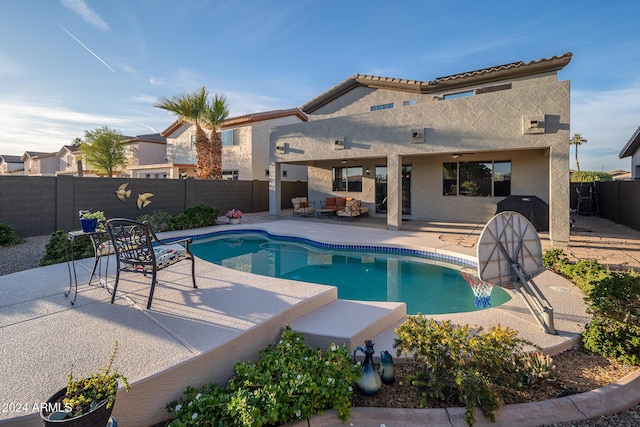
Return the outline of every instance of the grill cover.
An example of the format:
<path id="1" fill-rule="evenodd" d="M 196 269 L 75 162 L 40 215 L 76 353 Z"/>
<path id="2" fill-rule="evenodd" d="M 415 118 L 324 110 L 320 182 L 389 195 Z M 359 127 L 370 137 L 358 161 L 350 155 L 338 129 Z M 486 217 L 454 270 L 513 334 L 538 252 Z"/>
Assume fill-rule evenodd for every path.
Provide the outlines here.
<path id="1" fill-rule="evenodd" d="M 497 203 L 497 207 L 496 214 L 505 211 L 514 211 L 519 213 L 526 217 L 534 226 L 537 232 L 549 231 L 549 208 L 548 204 L 536 196 L 529 196 L 511 195 L 502 200 Z"/>

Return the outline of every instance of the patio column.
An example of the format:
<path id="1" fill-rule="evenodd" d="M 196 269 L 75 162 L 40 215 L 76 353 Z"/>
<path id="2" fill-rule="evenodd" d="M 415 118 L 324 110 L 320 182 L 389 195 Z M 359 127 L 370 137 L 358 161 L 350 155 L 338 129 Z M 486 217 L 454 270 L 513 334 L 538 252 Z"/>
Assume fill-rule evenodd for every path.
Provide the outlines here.
<path id="1" fill-rule="evenodd" d="M 550 192 L 549 197 L 549 238 L 554 246 L 567 246 L 570 238 L 570 220 L 569 216 L 570 196 L 569 157 L 569 151 L 566 146 L 558 144 L 551 147 L 549 160 L 550 164 L 549 171 Z"/>
<path id="2" fill-rule="evenodd" d="M 391 230 L 396 230 L 400 229 L 402 222 L 402 208 L 401 204 L 402 196 L 402 159 L 400 155 L 396 154 L 392 154 L 387 157 L 387 227 Z"/>
<path id="3" fill-rule="evenodd" d="M 269 213 L 270 217 L 276 217 L 280 215 L 281 211 L 281 164 L 276 162 L 270 162 L 269 169 Z"/>

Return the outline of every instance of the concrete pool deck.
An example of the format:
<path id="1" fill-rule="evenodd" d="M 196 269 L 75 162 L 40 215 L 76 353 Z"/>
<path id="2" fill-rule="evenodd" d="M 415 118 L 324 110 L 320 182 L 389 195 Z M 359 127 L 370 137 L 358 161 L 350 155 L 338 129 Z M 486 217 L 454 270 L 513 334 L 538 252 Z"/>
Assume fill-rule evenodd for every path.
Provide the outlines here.
<path id="1" fill-rule="evenodd" d="M 357 324 L 364 319 L 376 324 L 376 312 L 393 324 L 399 321 L 397 306 L 373 305 L 369 307 L 339 301 L 334 288 L 249 274 L 226 269 L 201 260 L 196 261 L 197 290 L 190 288 L 189 263 L 180 263 L 160 273 L 152 310 L 145 310 L 150 281 L 139 275 L 123 275 L 115 305 L 109 304 L 110 294 L 101 286 L 87 285 L 89 259 L 78 263 L 80 285 L 77 303 L 72 307 L 64 294 L 69 285 L 67 267 L 63 264 L 29 270 L 0 277 L 0 366 L 4 375 L 0 385 L 1 402 L 7 410 L 0 412 L 0 426 L 40 426 L 42 422 L 33 408 L 64 386 L 69 370 L 79 376 L 104 366 L 116 340 L 120 342 L 117 363 L 120 372 L 130 379 L 133 388 L 129 393 L 119 392 L 114 413 L 121 425 L 149 426 L 168 417 L 163 405 L 179 396 L 187 385 L 198 385 L 213 381 L 224 382 L 229 377 L 234 363 L 257 357 L 257 351 L 276 339 L 284 325 L 289 324 L 321 340 L 327 329 L 342 330 L 348 324 L 357 329 L 354 333 L 372 333 L 368 326 Z M 572 346 L 588 319 L 580 293 L 567 281 L 547 271 L 535 280 L 554 308 L 557 336 L 543 333 L 518 296 L 502 306 L 476 312 L 432 317 L 488 327 L 497 324 L 517 329 L 521 335 L 552 354 Z M 406 247 L 473 258 L 475 250 L 453 241 L 438 238 L 438 234 L 412 230 L 393 231 L 364 225 L 353 226 L 335 221 L 314 221 L 282 219 L 276 221 L 201 229 L 197 233 L 247 228 L 262 229 L 274 234 L 299 236 L 325 242 Z M 573 414 L 558 409 L 558 398 L 547 405 L 556 421 L 568 421 L 567 416 L 594 414 L 580 406 L 612 410 L 640 396 L 640 385 L 635 385 L 635 394 L 621 384 L 614 389 L 625 396 L 614 395 L 615 405 L 607 400 L 611 393 L 599 392 L 593 400 L 572 397 Z M 463 419 L 442 408 L 421 413 L 388 411 L 396 425 L 425 425 L 431 418 L 436 424 L 445 410 L 448 425 L 462 425 Z M 353 425 L 381 425 L 380 416 L 358 408 L 350 421 Z M 387 327 L 366 338 L 373 338 L 378 352 L 385 349 L 391 350 L 392 328 Z M 500 422 L 523 418 L 523 412 L 505 408 L 498 414 Z M 319 417 L 312 425 L 337 425 L 328 412 L 325 418 Z M 321 331 L 305 330 L 310 325 L 323 326 Z M 350 335 L 357 346 L 362 343 L 361 337 Z M 540 401 L 535 413 L 543 411 Z M 419 424 L 409 422 L 416 416 Z"/>

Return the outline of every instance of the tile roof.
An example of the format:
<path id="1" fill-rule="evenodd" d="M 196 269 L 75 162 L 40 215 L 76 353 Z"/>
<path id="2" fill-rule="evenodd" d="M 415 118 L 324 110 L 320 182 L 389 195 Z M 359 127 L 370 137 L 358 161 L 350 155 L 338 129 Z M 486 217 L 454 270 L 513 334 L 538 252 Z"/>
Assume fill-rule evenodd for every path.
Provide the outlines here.
<path id="1" fill-rule="evenodd" d="M 293 108 L 289 109 L 285 109 L 262 112 L 248 114 L 229 118 L 223 121 L 221 125 L 222 128 L 244 124 L 244 125 L 256 122 L 290 116 L 297 116 L 303 121 L 307 121 L 308 119 L 305 113 L 300 108 Z M 177 119 L 166 129 L 159 134 L 165 137 L 168 137 L 179 129 L 179 128 L 187 122 L 180 119 Z"/>
<path id="2" fill-rule="evenodd" d="M 161 143 L 166 144 L 166 138 L 159 133 L 152 134 L 145 134 L 134 136 L 125 136 L 122 142 L 124 143 L 141 142 L 146 142 Z"/>
<path id="3" fill-rule="evenodd" d="M 359 86 L 378 88 L 385 88 L 408 92 L 421 93 L 434 93 L 458 87 L 463 87 L 481 83 L 488 83 L 506 79 L 531 75 L 560 70 L 566 66 L 572 59 L 572 53 L 568 52 L 560 56 L 556 56 L 526 63 L 521 61 L 461 73 L 437 78 L 431 81 L 424 81 L 356 74 L 309 101 L 300 108 L 305 112 L 311 113 L 331 101 Z"/>
<path id="4" fill-rule="evenodd" d="M 640 147 L 640 126 L 639 126 L 620 152 L 619 157 L 621 159 L 625 157 L 632 156 L 636 150 Z"/>

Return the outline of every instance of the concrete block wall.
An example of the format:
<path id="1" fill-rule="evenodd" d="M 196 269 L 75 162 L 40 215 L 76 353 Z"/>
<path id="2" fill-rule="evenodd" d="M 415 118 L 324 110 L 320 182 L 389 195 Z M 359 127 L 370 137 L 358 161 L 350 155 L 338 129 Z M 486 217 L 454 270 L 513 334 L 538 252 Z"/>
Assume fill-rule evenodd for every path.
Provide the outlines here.
<path id="1" fill-rule="evenodd" d="M 0 221 L 11 224 L 20 236 L 29 236 L 46 234 L 55 228 L 56 214 L 56 177 L 0 176 Z M 22 231 L 30 230 L 28 234 Z M 32 178 L 28 180 L 24 178 Z"/>
<path id="2" fill-rule="evenodd" d="M 17 176 L 0 176 L 0 221 L 12 225 L 19 236 L 26 237 L 51 234 L 57 230 L 71 231 L 79 228 L 78 211 L 83 210 L 104 211 L 106 218 L 117 217 L 137 218 L 142 215 L 160 211 L 175 214 L 183 212 L 187 207 L 200 203 L 216 206 L 223 215 L 229 209 L 236 208 L 248 213 L 268 211 L 268 181 L 201 181 L 192 179 L 182 180 L 164 180 L 125 178 L 91 178 L 67 176 L 49 177 Z M 286 194 L 307 194 L 307 182 L 288 182 L 282 184 Z M 121 185 L 130 194 L 122 200 L 115 194 Z M 139 197 L 150 194 L 147 205 L 138 204 Z M 284 209 L 291 208 L 290 196 L 281 203 Z"/>

